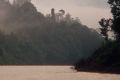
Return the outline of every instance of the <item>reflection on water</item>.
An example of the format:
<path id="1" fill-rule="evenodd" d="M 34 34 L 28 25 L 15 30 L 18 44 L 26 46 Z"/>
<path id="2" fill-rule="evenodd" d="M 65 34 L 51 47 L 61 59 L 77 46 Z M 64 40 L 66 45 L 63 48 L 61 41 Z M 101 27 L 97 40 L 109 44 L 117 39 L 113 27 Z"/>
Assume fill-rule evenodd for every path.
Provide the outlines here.
<path id="1" fill-rule="evenodd" d="M 71 66 L 0 66 L 0 80 L 120 80 L 120 75 L 112 74 L 107 74 L 91 73 L 81 72 L 77 72 L 72 69 L 71 70 Z"/>

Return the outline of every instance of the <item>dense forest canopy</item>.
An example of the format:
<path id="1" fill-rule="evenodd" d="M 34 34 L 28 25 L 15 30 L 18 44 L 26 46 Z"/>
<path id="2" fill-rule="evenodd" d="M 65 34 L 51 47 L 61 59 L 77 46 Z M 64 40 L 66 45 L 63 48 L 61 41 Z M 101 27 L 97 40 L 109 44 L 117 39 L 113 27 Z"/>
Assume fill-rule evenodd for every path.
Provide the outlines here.
<path id="1" fill-rule="evenodd" d="M 92 54 L 101 44 L 103 40 L 101 36 L 94 30 L 89 28 L 85 25 L 84 25 L 80 22 L 79 18 L 72 18 L 70 14 L 66 14 L 66 13 L 67 12 L 62 9 L 57 12 L 53 9 L 55 8 L 51 9 L 51 13 L 45 16 L 45 15 L 40 12 L 38 12 L 36 8 L 30 1 L 31 0 L 17 0 L 12 4 L 9 3 L 9 0 L 8 1 L 4 0 L 3 1 L 1 0 L 0 3 L 0 30 L 1 28 L 0 37 L 0 64 L 73 64 L 77 61 L 82 58 L 86 58 Z"/>

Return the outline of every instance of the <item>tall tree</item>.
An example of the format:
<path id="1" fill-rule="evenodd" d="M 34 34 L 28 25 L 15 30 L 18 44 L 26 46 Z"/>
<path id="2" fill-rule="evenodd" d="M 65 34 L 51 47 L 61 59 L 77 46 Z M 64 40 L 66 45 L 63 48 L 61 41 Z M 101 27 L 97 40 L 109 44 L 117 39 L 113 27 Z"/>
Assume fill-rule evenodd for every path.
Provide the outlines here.
<path id="1" fill-rule="evenodd" d="M 55 20 L 55 9 L 53 7 L 51 10 L 51 15 L 54 22 Z"/>
<path id="2" fill-rule="evenodd" d="M 120 23 L 120 0 L 108 0 L 108 4 L 109 3 L 111 8 L 111 12 L 113 16 L 113 19 L 107 19 L 103 18 L 99 21 L 99 25 L 100 24 L 102 28 L 100 28 L 102 36 L 103 35 L 106 41 L 107 40 L 108 40 L 109 35 L 108 34 L 109 29 L 113 29 L 112 30 L 115 34 L 116 35 L 116 39 L 119 39 L 120 37 L 120 25 L 119 27 Z"/>
<path id="3" fill-rule="evenodd" d="M 110 3 L 111 8 L 111 12 L 113 16 L 113 25 L 112 23 L 111 27 L 114 31 L 117 36 L 118 40 L 120 37 L 120 0 L 108 0 L 109 5 Z"/>
<path id="4" fill-rule="evenodd" d="M 108 33 L 110 30 L 110 28 L 112 24 L 112 19 L 108 19 L 102 18 L 99 22 L 99 23 L 101 26 L 100 31 L 101 29 L 101 33 L 107 42 L 109 40 L 109 36 Z"/>

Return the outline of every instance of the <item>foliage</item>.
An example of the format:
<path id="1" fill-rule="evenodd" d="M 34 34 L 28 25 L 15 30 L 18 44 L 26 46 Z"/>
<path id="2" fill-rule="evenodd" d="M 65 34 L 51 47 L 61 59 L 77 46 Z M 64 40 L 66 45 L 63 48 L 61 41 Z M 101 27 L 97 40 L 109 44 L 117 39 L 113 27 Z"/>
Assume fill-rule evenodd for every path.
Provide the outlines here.
<path id="1" fill-rule="evenodd" d="M 100 22 L 99 20 L 99 24 L 100 24 L 102 28 L 100 28 L 101 32 L 101 33 L 107 42 L 109 39 L 109 37 L 108 32 L 111 30 L 109 30 L 111 26 L 112 22 L 112 19 L 106 19 L 105 21 L 105 18 L 102 18 Z"/>
<path id="2" fill-rule="evenodd" d="M 107 42 L 105 45 L 95 51 L 93 55 L 87 59 L 83 60 L 81 60 L 77 63 L 75 65 L 75 70 L 76 68 L 79 72 L 79 70 L 90 71 L 106 72 L 119 73 L 120 73 L 120 38 L 119 40 L 120 36 L 119 38 L 120 34 L 120 26 L 119 28 L 120 22 L 120 0 L 109 0 L 108 2 L 111 6 L 111 10 L 113 17 L 113 19 L 109 19 L 105 20 L 104 18 L 102 19 L 101 20 L 99 23 L 102 27 L 101 29 L 101 33 L 105 38 Z M 109 27 L 114 31 L 117 36 L 115 37 L 117 37 L 116 40 L 112 41 L 108 41 L 108 37 L 107 33 L 108 31 L 108 27 Z M 108 25 L 110 24 L 111 21 L 112 23 L 112 25 Z"/>
<path id="3" fill-rule="evenodd" d="M 9 11 L 9 15 L 7 14 L 4 16 L 9 16 L 2 21 L 0 25 L 1 27 L 1 32 L 2 30 L 5 31 L 1 33 L 0 40 L 0 64 L 72 64 L 76 62 L 80 58 L 85 58 L 89 56 L 93 53 L 95 49 L 99 47 L 101 42 L 102 42 L 102 39 L 96 31 L 92 29 L 90 29 L 86 26 L 81 24 L 78 20 L 73 19 L 70 15 L 61 15 L 60 13 L 56 13 L 54 14 L 53 12 L 54 17 L 58 17 L 58 14 L 59 14 L 59 18 L 61 19 L 57 21 L 52 18 L 50 13 L 50 16 L 45 16 L 41 13 L 37 11 L 37 10 L 32 3 L 28 2 L 20 6 L 14 6 L 12 5 L 8 8 L 7 8 Z M 64 10 L 60 10 L 63 12 L 64 12 Z M 1 18 L 3 16 L 1 15 L 0 15 Z M 1 8 L 4 9 L 4 8 L 5 7 Z M 92 48 L 91 46 L 92 44 Z"/>

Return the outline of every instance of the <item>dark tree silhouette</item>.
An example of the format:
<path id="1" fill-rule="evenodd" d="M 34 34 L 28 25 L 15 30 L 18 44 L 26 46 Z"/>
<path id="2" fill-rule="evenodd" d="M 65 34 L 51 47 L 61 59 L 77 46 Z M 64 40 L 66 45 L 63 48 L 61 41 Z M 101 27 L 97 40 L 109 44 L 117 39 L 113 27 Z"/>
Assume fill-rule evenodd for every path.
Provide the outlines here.
<path id="1" fill-rule="evenodd" d="M 102 28 L 100 28 L 101 32 L 101 33 L 105 39 L 106 40 L 108 40 L 108 35 L 109 37 L 108 32 L 110 27 L 115 34 L 117 39 L 119 39 L 120 37 L 120 26 L 119 28 L 120 22 L 120 0 L 108 0 L 108 4 L 109 3 L 111 8 L 111 12 L 113 16 L 113 19 L 108 19 L 102 18 L 100 22 L 99 20 L 99 24 L 100 24 Z"/>
<path id="2" fill-rule="evenodd" d="M 55 9 L 53 7 L 51 10 L 51 16 L 53 21 L 55 21 Z"/>
<path id="3" fill-rule="evenodd" d="M 111 25 L 111 27 L 114 31 L 117 36 L 118 40 L 120 37 L 120 25 L 119 27 L 120 23 L 120 0 L 109 0 L 108 3 L 110 4 L 111 8 L 111 12 L 113 16 L 113 25 Z"/>
<path id="4" fill-rule="evenodd" d="M 108 40 L 108 27 L 109 23 L 108 25 L 108 20 L 105 20 L 105 18 L 102 18 L 100 22 L 99 20 L 99 24 L 100 24 L 102 28 L 100 28 L 101 32 L 101 33 L 105 39 L 106 40 Z"/>
<path id="5" fill-rule="evenodd" d="M 101 29 L 101 33 L 107 42 L 109 39 L 109 37 L 108 32 L 111 31 L 111 28 L 113 21 L 112 19 L 108 19 L 102 18 L 99 22 L 99 23 L 101 26 L 100 31 Z"/>

